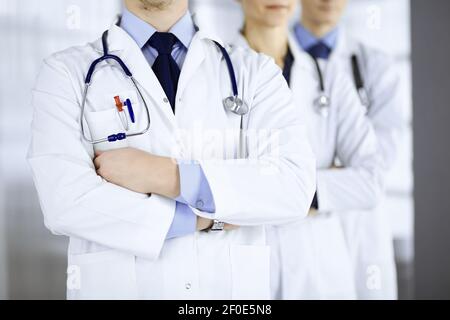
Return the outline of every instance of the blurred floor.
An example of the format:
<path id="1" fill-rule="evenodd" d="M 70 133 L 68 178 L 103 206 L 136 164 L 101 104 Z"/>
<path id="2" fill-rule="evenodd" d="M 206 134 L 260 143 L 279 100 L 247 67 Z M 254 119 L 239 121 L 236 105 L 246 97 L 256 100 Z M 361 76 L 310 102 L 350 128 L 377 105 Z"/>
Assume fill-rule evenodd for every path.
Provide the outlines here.
<path id="1" fill-rule="evenodd" d="M 414 299 L 414 252 L 413 243 L 407 239 L 394 239 L 394 247 L 396 259 L 397 276 L 398 288 L 398 298 L 401 300 L 410 300 Z"/>
<path id="2" fill-rule="evenodd" d="M 52 236 L 43 224 L 43 218 L 38 206 L 38 200 L 34 187 L 24 181 L 8 182 L 5 206 L 6 211 L 7 239 L 8 248 L 7 252 L 9 289 L 9 298 L 14 299 L 65 299 L 65 287 L 66 253 L 67 241 L 65 237 Z"/>
<path id="3" fill-rule="evenodd" d="M 0 300 L 8 299 L 8 288 L 7 284 L 8 280 L 7 263 L 6 264 L 7 258 L 7 248 L 6 237 L 4 236 L 6 232 L 6 221 L 4 214 L 3 215 L 4 209 L 4 197 L 3 186 L 4 185 L 0 184 Z M 1 145 L 1 137 L 0 140 L 0 154 L 2 150 Z M 0 177 L 3 176 L 0 167 Z"/>

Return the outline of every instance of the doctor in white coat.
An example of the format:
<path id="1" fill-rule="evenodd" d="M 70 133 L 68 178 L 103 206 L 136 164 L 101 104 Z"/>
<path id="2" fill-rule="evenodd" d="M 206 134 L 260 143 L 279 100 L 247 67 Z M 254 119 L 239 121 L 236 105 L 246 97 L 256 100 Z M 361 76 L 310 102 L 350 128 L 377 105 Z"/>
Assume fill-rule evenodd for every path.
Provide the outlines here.
<path id="1" fill-rule="evenodd" d="M 383 171 L 385 175 L 393 166 L 396 160 L 399 148 L 401 133 L 406 124 L 404 108 L 405 104 L 401 101 L 400 82 L 397 70 L 391 58 L 386 54 L 352 37 L 339 23 L 347 4 L 347 0 L 326 1 L 322 0 L 302 0 L 301 21 L 294 26 L 294 33 L 300 41 L 300 48 L 305 51 L 312 51 L 317 44 L 324 44 L 329 52 L 321 59 L 323 76 L 326 80 L 337 77 L 332 70 L 340 68 L 351 77 L 351 82 L 362 103 L 367 117 L 374 127 L 384 164 Z M 368 211 L 351 211 L 341 215 L 342 221 L 353 261 L 355 282 L 359 299 L 397 299 L 397 286 L 392 234 L 390 228 L 390 214 L 396 213 L 383 210 L 382 202 L 376 209 Z"/>
<path id="2" fill-rule="evenodd" d="M 283 224 L 306 216 L 315 191 L 315 160 L 308 142 L 305 129 L 295 110 L 304 107 L 292 104 L 292 95 L 279 69 L 269 58 L 247 50 L 235 49 L 228 51 L 236 74 L 238 97 L 248 105 L 249 111 L 242 118 L 224 108 L 223 99 L 233 94 L 225 55 L 214 41 L 221 41 L 195 28 L 188 10 L 188 0 L 126 0 L 120 24 L 111 27 L 105 37 L 87 45 L 70 48 L 46 58 L 33 93 L 34 116 L 32 126 L 32 140 L 28 156 L 47 226 L 55 234 L 70 237 L 68 257 L 68 299 L 266 299 L 270 297 L 269 274 L 270 249 L 267 245 L 264 225 Z M 107 51 L 123 60 L 137 84 L 138 91 L 113 60 L 100 62 L 92 78 L 82 117 L 86 77 L 91 63 Z M 107 136 L 119 141 L 93 143 Z M 240 123 L 247 131 L 256 133 L 241 136 Z M 150 128 L 145 132 L 148 123 L 145 105 L 149 108 Z M 127 140 L 117 133 L 127 129 Z M 239 157 L 243 139 L 245 143 L 244 155 Z M 260 141 L 252 136 L 264 136 Z"/>
<path id="3" fill-rule="evenodd" d="M 317 67 L 311 57 L 302 50 L 295 35 L 289 32 L 288 21 L 294 11 L 298 0 L 241 0 L 245 18 L 244 28 L 235 41 L 236 45 L 251 47 L 257 51 L 271 55 L 282 69 L 293 93 L 296 107 L 292 116 L 300 116 L 308 121 L 309 138 L 317 159 L 317 193 L 308 218 L 299 222 L 268 228 L 269 242 L 275 253 L 272 257 L 273 272 L 272 281 L 272 294 L 274 298 L 289 299 L 353 299 L 357 298 L 351 258 L 339 215 L 349 210 L 374 208 L 377 204 L 382 190 L 382 163 L 377 151 L 377 142 L 372 126 L 367 118 L 349 77 L 337 68 L 330 69 L 334 76 L 325 78 L 323 95 L 329 99 L 330 103 L 327 107 L 319 107 L 317 100 L 321 93 L 318 81 Z M 342 161 L 342 168 L 337 168 L 333 165 L 337 155 Z M 304 110 L 302 106 L 306 103 L 308 107 Z"/>

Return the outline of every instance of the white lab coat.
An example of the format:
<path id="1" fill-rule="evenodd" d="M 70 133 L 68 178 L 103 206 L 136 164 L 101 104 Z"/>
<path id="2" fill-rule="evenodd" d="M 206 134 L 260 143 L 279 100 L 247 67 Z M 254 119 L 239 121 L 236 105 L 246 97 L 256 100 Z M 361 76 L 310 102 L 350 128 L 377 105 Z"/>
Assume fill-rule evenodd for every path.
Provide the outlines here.
<path id="1" fill-rule="evenodd" d="M 404 106 L 402 102 L 399 88 L 400 82 L 397 70 L 388 55 L 361 43 L 347 34 L 342 28 L 339 34 L 337 46 L 330 57 L 327 68 L 340 68 L 351 77 L 353 85 L 353 77 L 350 59 L 352 54 L 357 55 L 362 75 L 371 103 L 367 116 L 374 128 L 384 163 L 384 173 L 388 172 L 396 161 L 400 140 L 400 136 L 406 124 Z M 376 209 L 368 211 L 354 211 L 341 215 L 343 224 L 354 266 L 358 299 L 397 299 L 397 285 L 392 233 L 391 234 L 389 214 L 396 214 L 383 209 L 382 202 Z M 331 78 L 336 76 L 327 70 L 324 78 Z"/>
<path id="2" fill-rule="evenodd" d="M 281 299 L 356 299 L 356 287 L 353 275 L 352 263 L 339 215 L 349 209 L 364 209 L 374 207 L 377 203 L 382 190 L 381 167 L 381 160 L 377 153 L 377 144 L 373 129 L 364 115 L 362 107 L 349 79 L 344 73 L 339 73 L 336 69 L 336 76 L 326 78 L 325 87 L 331 100 L 330 112 L 327 118 L 321 116 L 316 112 L 314 101 L 318 96 L 318 75 L 312 59 L 302 51 L 294 38 L 290 35 L 289 44 L 295 60 L 291 73 L 291 88 L 296 106 L 308 105 L 306 111 L 301 116 L 307 119 L 309 138 L 317 159 L 317 190 L 320 212 L 301 221 L 280 226 L 268 227 L 268 238 L 273 252 L 272 297 Z M 332 169 L 336 155 L 342 159 L 345 169 Z M 236 45 L 249 46 L 240 34 L 235 42 Z M 294 115 L 301 112 L 300 106 Z"/>
<path id="3" fill-rule="evenodd" d="M 264 225 L 285 223 L 306 216 L 315 188 L 315 162 L 301 119 L 296 116 L 291 94 L 279 70 L 271 60 L 248 50 L 236 49 L 230 53 L 237 75 L 239 91 L 252 110 L 244 122 L 249 130 L 275 130 L 279 143 L 272 149 L 262 143 L 258 149 L 248 148 L 248 158 L 236 160 L 240 118 L 225 111 L 221 101 L 232 92 L 228 72 L 220 51 L 205 33 L 199 31 L 193 39 L 181 72 L 177 95 L 176 117 L 165 99 L 164 92 L 137 44 L 120 27 L 114 26 L 109 31 L 108 41 L 110 52 L 121 57 L 134 75 L 149 106 L 152 119 L 150 131 L 145 135 L 131 138 L 122 146 L 134 147 L 157 155 L 199 160 L 211 188 L 216 207 L 215 219 L 243 227 L 235 231 L 212 233 L 201 232 L 165 241 L 175 210 L 175 201 L 156 195 L 151 196 L 135 193 L 102 180 L 96 173 L 92 161 L 95 151 L 90 144 L 82 142 L 80 131 L 80 107 L 85 76 L 91 62 L 102 55 L 101 41 L 68 49 L 47 59 L 37 81 L 33 96 L 34 114 L 32 129 L 33 136 L 28 156 L 47 226 L 53 233 L 70 237 L 68 257 L 68 299 L 269 299 L 270 250 L 266 242 Z M 116 68 L 104 67 L 96 72 L 90 92 L 86 117 L 93 138 L 116 132 L 120 126 L 112 99 L 116 94 L 133 99 L 138 128 L 145 127 L 144 109 L 132 88 Z M 96 148 L 108 149 L 108 144 Z"/>

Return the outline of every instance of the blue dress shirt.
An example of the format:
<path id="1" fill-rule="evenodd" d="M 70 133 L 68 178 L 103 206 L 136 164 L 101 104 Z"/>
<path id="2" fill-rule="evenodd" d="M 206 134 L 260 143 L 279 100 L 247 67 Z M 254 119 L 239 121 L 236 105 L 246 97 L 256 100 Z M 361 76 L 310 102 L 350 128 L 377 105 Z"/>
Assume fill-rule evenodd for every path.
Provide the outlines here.
<path id="1" fill-rule="evenodd" d="M 197 217 L 192 211 L 189 206 L 193 207 L 205 212 L 211 213 L 215 213 L 215 206 L 213 196 L 209 184 L 200 165 L 192 162 L 188 163 L 179 161 L 180 185 L 181 194 L 177 199 L 175 215 L 168 233 L 166 239 L 179 237 L 196 232 Z M 125 8 L 122 13 L 121 26 L 136 42 L 141 49 L 148 63 L 152 66 L 158 55 L 157 50 L 149 45 L 148 41 L 157 30 L 149 24 L 136 16 Z M 172 52 L 172 56 L 177 63 L 181 71 L 190 44 L 196 32 L 196 28 L 188 11 L 169 31 L 175 35 L 179 41 L 174 46 Z"/>
<path id="2" fill-rule="evenodd" d="M 297 23 L 294 28 L 294 32 L 296 37 L 296 39 L 304 51 L 308 51 L 310 49 L 315 45 L 320 42 L 322 42 L 329 47 L 332 51 L 336 46 L 338 38 L 338 28 L 336 28 L 321 38 L 318 38 L 315 36 L 300 23 Z"/>

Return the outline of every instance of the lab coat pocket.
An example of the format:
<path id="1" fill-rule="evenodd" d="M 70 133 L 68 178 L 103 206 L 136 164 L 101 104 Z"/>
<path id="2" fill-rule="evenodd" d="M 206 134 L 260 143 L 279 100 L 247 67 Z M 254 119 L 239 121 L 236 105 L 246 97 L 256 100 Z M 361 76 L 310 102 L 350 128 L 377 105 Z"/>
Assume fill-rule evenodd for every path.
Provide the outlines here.
<path id="1" fill-rule="evenodd" d="M 312 242 L 315 248 L 316 256 L 315 264 L 318 270 L 318 274 L 319 286 L 322 293 L 321 299 L 355 299 L 355 288 L 351 260 L 339 218 L 336 215 L 332 214 L 327 217 L 315 218 L 313 225 L 313 238 Z"/>
<path id="2" fill-rule="evenodd" d="M 109 136 L 118 134 L 126 132 L 119 115 L 116 109 L 107 109 L 107 110 L 92 112 L 85 112 L 86 120 L 88 124 L 89 131 L 93 140 L 97 140 L 109 137 Z M 115 149 L 124 148 L 128 146 L 128 142 L 127 139 L 113 142 L 104 142 L 94 145 L 95 151 L 105 151 Z"/>
<path id="3" fill-rule="evenodd" d="M 70 300 L 119 300 L 137 299 L 137 287 L 135 265 L 135 256 L 111 250 L 96 253 L 76 254 L 70 254 L 68 259 L 67 298 Z"/>
<path id="4" fill-rule="evenodd" d="M 231 263 L 232 271 L 232 299 L 237 300 L 265 300 L 270 299 L 270 249 L 268 246 L 258 245 L 232 245 L 230 248 Z"/>

